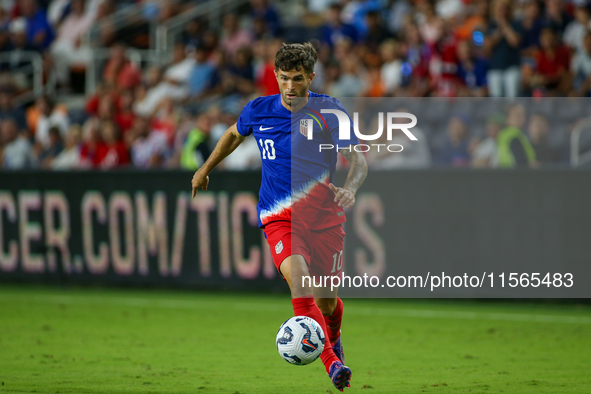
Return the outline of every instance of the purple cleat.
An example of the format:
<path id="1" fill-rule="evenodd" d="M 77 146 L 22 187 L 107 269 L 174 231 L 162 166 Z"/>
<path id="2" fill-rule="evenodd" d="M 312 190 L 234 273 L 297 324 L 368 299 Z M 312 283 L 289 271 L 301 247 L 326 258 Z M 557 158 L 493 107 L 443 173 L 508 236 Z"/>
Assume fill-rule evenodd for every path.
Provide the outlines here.
<path id="1" fill-rule="evenodd" d="M 344 365 L 345 363 L 345 357 L 343 347 L 341 340 L 341 338 L 340 336 L 336 343 L 331 346 L 333 346 L 333 350 L 335 354 Z"/>
<path id="2" fill-rule="evenodd" d="M 352 373 L 350 369 L 339 361 L 334 361 L 331 365 L 329 375 L 333 384 L 336 388 L 342 392 L 344 388 L 350 387 L 350 382 Z"/>

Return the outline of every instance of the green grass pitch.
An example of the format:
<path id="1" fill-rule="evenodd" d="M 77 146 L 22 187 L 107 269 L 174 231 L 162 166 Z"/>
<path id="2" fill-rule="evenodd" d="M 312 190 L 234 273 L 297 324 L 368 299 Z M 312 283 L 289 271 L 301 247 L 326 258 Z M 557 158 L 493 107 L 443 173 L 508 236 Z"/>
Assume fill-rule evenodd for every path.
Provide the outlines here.
<path id="1" fill-rule="evenodd" d="M 319 361 L 304 367 L 293 366 L 282 360 L 276 351 L 274 340 L 279 325 L 293 314 L 288 296 L 164 291 L 158 290 L 58 289 L 1 285 L 0 294 L 0 393 L 223 393 L 233 394 L 300 393 L 336 393 Z M 591 306 L 519 303 L 429 300 L 349 300 L 345 302 L 343 337 L 348 364 L 353 371 L 352 388 L 344 392 L 352 393 L 591 393 Z"/>

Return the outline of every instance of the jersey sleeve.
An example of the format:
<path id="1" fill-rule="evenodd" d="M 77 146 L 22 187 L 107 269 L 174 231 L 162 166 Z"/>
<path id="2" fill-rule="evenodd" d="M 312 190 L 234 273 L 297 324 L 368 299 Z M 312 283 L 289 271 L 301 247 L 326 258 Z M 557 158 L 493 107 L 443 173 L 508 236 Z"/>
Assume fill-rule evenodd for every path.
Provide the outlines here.
<path id="1" fill-rule="evenodd" d="M 247 136 L 251 135 L 253 131 L 252 126 L 251 116 L 253 101 L 250 101 L 244 108 L 237 122 L 236 126 L 239 133 L 243 136 Z"/>
<path id="2" fill-rule="evenodd" d="M 358 139 L 354 132 L 354 125 L 350 115 L 345 109 L 339 100 L 335 98 L 331 98 L 331 106 L 335 109 L 346 113 L 349 120 L 349 138 L 343 139 L 341 136 L 338 120 L 336 116 L 331 116 L 330 119 L 331 121 L 327 124 L 330 134 L 330 138 L 334 144 L 340 148 L 346 147 L 352 145 L 356 145 L 360 143 Z"/>

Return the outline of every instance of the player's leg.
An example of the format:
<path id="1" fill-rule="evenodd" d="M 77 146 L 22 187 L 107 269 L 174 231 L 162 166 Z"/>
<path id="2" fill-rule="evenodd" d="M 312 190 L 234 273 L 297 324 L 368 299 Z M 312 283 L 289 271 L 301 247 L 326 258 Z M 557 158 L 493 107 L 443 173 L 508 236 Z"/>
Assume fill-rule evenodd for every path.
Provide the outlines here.
<path id="1" fill-rule="evenodd" d="M 318 231 L 313 232 L 312 242 L 310 246 L 311 260 L 310 270 L 313 274 L 332 277 L 340 277 L 342 272 L 343 266 L 344 240 L 345 234 L 342 224 L 334 227 Z M 327 336 L 333 345 L 338 343 L 337 348 L 342 354 L 342 347 L 340 341 L 340 335 L 343 310 L 343 301 L 337 296 L 338 288 L 314 288 L 316 302 L 324 316 L 327 327 Z M 336 355 L 343 361 L 344 357 L 339 354 Z M 339 283 L 331 280 L 330 283 Z"/>
<path id="2" fill-rule="evenodd" d="M 292 305 L 296 316 L 302 315 L 310 317 L 320 324 L 326 336 L 328 331 L 322 313 L 315 302 L 309 270 L 310 253 L 309 242 L 310 235 L 306 228 L 288 221 L 278 221 L 265 224 L 264 231 L 272 253 L 275 264 L 277 268 L 289 285 L 292 295 Z M 325 340 L 325 347 L 320 357 L 335 387 L 341 391 L 348 386 L 351 374 L 350 369 L 343 365 L 335 355 L 329 340 Z"/>
<path id="3" fill-rule="evenodd" d="M 334 227 L 313 232 L 310 245 L 311 261 L 310 268 L 311 274 L 330 279 L 328 283 L 324 288 L 314 287 L 315 301 L 322 313 L 324 318 L 326 329 L 326 337 L 333 347 L 334 352 L 344 366 L 345 360 L 343 348 L 340 336 L 343 311 L 343 302 L 338 296 L 338 287 L 333 288 L 331 284 L 336 284 L 332 279 L 341 275 L 345 233 L 341 224 Z M 350 380 L 350 370 L 346 379 Z M 350 386 L 347 381 L 345 386 Z"/>
<path id="4" fill-rule="evenodd" d="M 301 315 L 310 317 L 315 320 L 321 325 L 326 337 L 327 330 L 324 317 L 316 304 L 312 287 L 309 281 L 304 279 L 310 277 L 307 263 L 302 255 L 290 255 L 280 264 L 280 271 L 286 280 L 290 288 L 292 295 L 292 303 L 295 316 Z M 325 340 L 325 345 L 323 353 L 321 355 L 321 359 L 328 373 L 333 362 L 339 360 L 334 353 L 330 340 Z"/>
<path id="5" fill-rule="evenodd" d="M 341 391 L 345 388 L 350 386 L 351 370 L 341 362 L 334 352 L 330 341 L 326 335 L 327 329 L 324 318 L 315 301 L 312 287 L 309 281 L 305 281 L 304 278 L 309 278 L 310 274 L 308 268 L 308 264 L 302 255 L 290 255 L 280 264 L 280 271 L 288 283 L 292 292 L 292 303 L 295 316 L 302 315 L 310 317 L 317 321 L 321 325 L 325 335 L 325 347 L 320 357 L 334 386 Z"/>
<path id="6" fill-rule="evenodd" d="M 322 294 L 323 298 L 315 298 L 315 301 L 324 317 L 325 324 L 327 328 L 326 337 L 332 344 L 335 355 L 340 359 L 342 363 L 345 363 L 344 351 L 340 337 L 343 311 L 343 302 L 337 295 L 338 289 L 334 289 L 334 297 L 330 298 L 325 298 L 326 294 Z"/>

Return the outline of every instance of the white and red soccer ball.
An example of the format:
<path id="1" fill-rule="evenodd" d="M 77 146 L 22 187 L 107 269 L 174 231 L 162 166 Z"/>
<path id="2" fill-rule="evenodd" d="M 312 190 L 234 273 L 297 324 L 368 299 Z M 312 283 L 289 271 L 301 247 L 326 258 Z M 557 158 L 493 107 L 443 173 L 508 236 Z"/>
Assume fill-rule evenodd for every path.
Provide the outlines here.
<path id="1" fill-rule="evenodd" d="M 282 358 L 288 362 L 295 365 L 306 365 L 311 363 L 319 357 L 324 349 L 325 337 L 322 327 L 312 318 L 305 316 L 296 316 L 291 318 L 282 324 L 277 334 L 276 341 L 277 349 Z"/>

